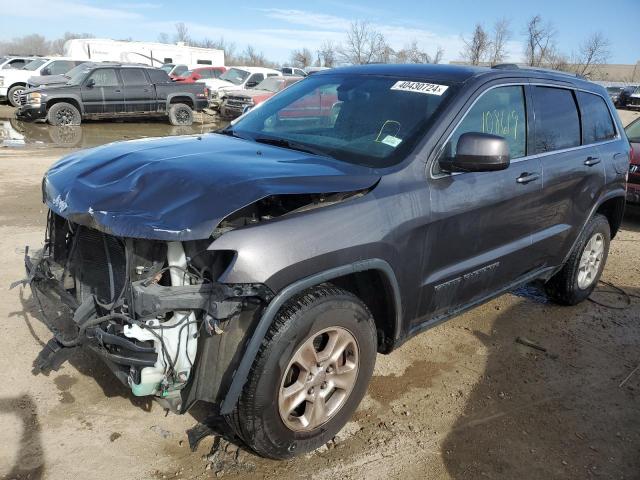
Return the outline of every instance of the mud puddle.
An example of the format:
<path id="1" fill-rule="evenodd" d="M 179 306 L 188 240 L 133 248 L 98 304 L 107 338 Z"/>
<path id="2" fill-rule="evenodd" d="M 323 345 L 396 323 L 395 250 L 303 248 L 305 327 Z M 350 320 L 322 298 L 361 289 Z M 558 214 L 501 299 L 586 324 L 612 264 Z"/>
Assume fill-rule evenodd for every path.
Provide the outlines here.
<path id="1" fill-rule="evenodd" d="M 195 123 L 191 126 L 173 126 L 168 124 L 165 119 L 149 119 L 143 123 L 131 121 L 103 121 L 85 122 L 81 126 L 71 127 L 57 127 L 41 123 L 27 123 L 12 118 L 0 120 L 0 147 L 19 148 L 23 147 L 40 148 L 60 147 L 65 148 L 85 148 L 97 146 L 116 141 L 155 137 L 201 134 L 209 133 L 225 127 L 229 122 L 215 117 L 207 117 L 207 123 Z"/>

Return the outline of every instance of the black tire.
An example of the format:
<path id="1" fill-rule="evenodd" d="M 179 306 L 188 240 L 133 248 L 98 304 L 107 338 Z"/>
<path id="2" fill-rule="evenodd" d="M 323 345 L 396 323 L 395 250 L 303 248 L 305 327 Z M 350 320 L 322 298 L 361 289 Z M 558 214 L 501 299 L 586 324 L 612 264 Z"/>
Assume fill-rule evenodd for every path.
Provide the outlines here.
<path id="1" fill-rule="evenodd" d="M 193 121 L 193 111 L 190 106 L 182 103 L 178 103 L 171 105 L 168 114 L 170 124 L 176 126 L 188 126 L 192 125 Z"/>
<path id="2" fill-rule="evenodd" d="M 26 86 L 22 85 L 15 85 L 8 90 L 7 97 L 9 104 L 15 107 L 20 107 L 19 94 L 26 90 Z"/>
<path id="3" fill-rule="evenodd" d="M 607 260 L 611 236 L 609 222 L 605 216 L 596 214 L 588 223 L 580 236 L 572 253 L 563 268 L 549 280 L 545 286 L 546 293 L 554 302 L 564 305 L 575 305 L 585 300 L 594 290 L 599 280 Z M 600 234 L 603 240 L 603 251 L 601 260 L 598 265 L 596 274 L 591 276 L 588 285 L 579 286 L 580 261 L 590 240 Z"/>
<path id="4" fill-rule="evenodd" d="M 78 109 L 72 104 L 64 102 L 60 102 L 53 105 L 48 109 L 47 116 L 47 121 L 50 125 L 59 126 L 76 126 L 81 124 L 81 115 Z"/>
<path id="5" fill-rule="evenodd" d="M 262 456 L 277 459 L 285 459 L 314 450 L 331 440 L 348 421 L 364 396 L 375 365 L 377 341 L 374 321 L 367 307 L 355 295 L 327 284 L 310 289 L 287 302 L 277 315 L 260 348 L 234 413 L 226 419 L 230 425 L 249 447 Z M 290 362 L 300 346 L 321 337 L 323 331 L 336 327 L 348 331 L 356 341 L 358 362 L 356 378 L 351 389 L 335 412 L 323 423 L 316 428 L 305 431 L 294 431 L 285 424 L 279 409 L 279 395 Z"/>

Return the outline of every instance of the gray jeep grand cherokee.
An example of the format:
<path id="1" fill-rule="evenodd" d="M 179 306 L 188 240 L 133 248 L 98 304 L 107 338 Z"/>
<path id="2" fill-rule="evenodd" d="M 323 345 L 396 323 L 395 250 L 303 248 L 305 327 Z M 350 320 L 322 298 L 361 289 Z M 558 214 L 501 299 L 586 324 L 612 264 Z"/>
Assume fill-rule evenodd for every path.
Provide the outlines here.
<path id="1" fill-rule="evenodd" d="M 186 412 L 197 400 L 209 402 L 245 442 L 261 455 L 282 459 L 315 449 L 333 437 L 351 416 L 367 389 L 377 353 L 389 353 L 413 335 L 529 281 L 545 281 L 548 295 L 560 304 L 573 305 L 587 298 L 598 281 L 623 214 L 630 146 L 605 89 L 566 74 L 515 68 L 473 68 L 436 65 L 378 65 L 336 69 L 318 73 L 288 88 L 219 133 L 116 143 L 72 154 L 56 163 L 43 177 L 43 198 L 50 211 L 44 250 L 26 260 L 29 281 L 38 300 L 48 297 L 69 310 L 69 325 L 61 318 L 47 318 L 55 334 L 36 362 L 39 369 L 57 368 L 73 347 L 91 348 L 136 395 L 153 395 L 175 412 Z"/>

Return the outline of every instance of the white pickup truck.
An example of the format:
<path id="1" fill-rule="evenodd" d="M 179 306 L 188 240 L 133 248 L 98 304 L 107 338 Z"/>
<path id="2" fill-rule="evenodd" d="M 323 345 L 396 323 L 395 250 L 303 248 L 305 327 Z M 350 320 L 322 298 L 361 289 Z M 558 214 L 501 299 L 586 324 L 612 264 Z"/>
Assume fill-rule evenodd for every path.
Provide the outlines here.
<path id="1" fill-rule="evenodd" d="M 29 78 L 34 76 L 61 75 L 66 73 L 70 70 L 84 61 L 61 57 L 54 57 L 50 58 L 37 58 L 28 63 L 21 69 L 10 69 L 0 71 L 0 101 L 8 101 L 12 106 L 17 107 L 20 103 L 20 95 L 24 92 Z"/>
<path id="2" fill-rule="evenodd" d="M 267 77 L 276 76 L 283 76 L 282 72 L 274 69 L 262 67 L 248 67 L 241 66 L 237 67 L 231 67 L 218 78 L 204 80 L 210 92 L 210 107 L 218 110 L 224 99 L 226 91 L 248 89 L 254 87 Z"/>

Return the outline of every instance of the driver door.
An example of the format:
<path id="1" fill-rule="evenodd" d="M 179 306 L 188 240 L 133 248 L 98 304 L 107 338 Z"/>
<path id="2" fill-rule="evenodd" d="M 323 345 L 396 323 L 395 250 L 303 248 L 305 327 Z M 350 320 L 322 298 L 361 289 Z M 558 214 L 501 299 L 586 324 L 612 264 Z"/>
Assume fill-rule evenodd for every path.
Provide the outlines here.
<path id="1" fill-rule="evenodd" d="M 523 85 L 507 85 L 488 89 L 481 93 L 452 132 L 429 172 L 430 205 L 432 220 L 427 229 L 422 260 L 422 289 L 418 311 L 421 315 L 417 323 L 421 323 L 425 316 L 432 318 L 447 314 L 505 288 L 537 267 L 531 253 L 532 237 L 544 206 L 540 197 L 542 186 L 542 173 L 540 159 L 527 157 L 527 115 L 525 105 L 525 89 Z M 458 137 L 467 132 L 491 133 L 506 138 L 510 148 L 511 164 L 506 170 L 485 172 L 445 173 L 438 168 L 438 159 L 455 156 Z"/>
<path id="2" fill-rule="evenodd" d="M 84 81 L 81 92 L 83 102 L 86 113 L 91 114 L 120 113 L 124 111 L 124 97 L 123 88 L 119 77 L 115 69 L 111 68 L 102 68 L 92 72 L 88 78 Z"/>

